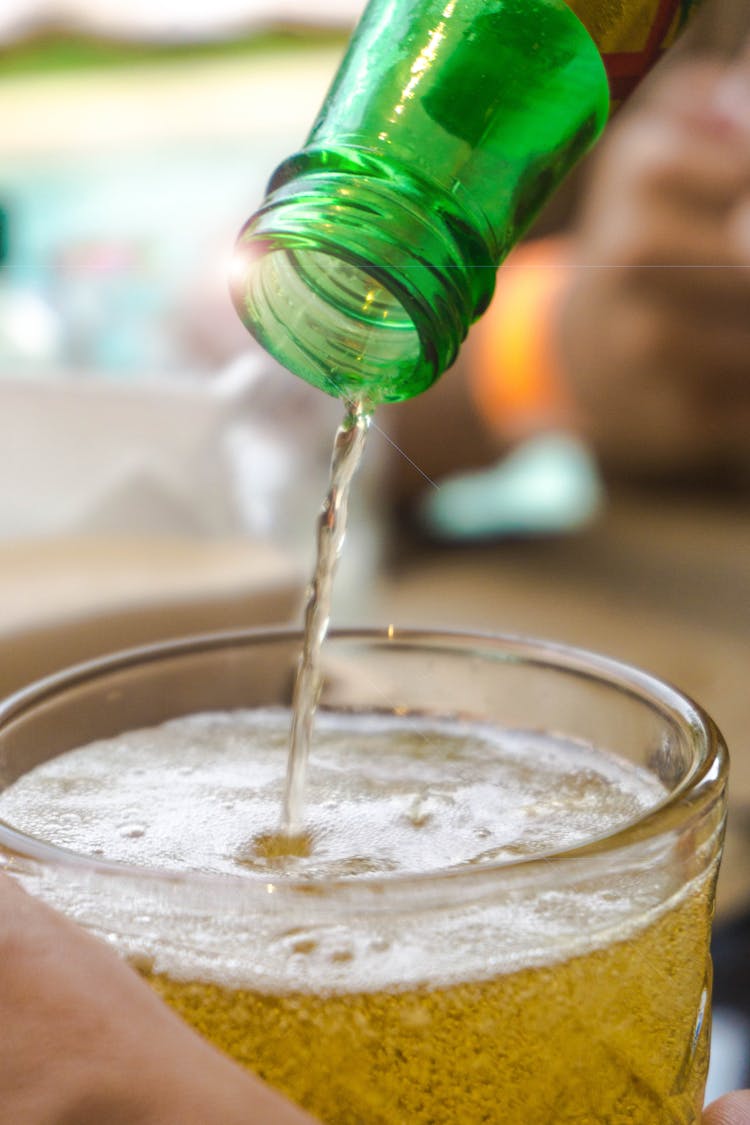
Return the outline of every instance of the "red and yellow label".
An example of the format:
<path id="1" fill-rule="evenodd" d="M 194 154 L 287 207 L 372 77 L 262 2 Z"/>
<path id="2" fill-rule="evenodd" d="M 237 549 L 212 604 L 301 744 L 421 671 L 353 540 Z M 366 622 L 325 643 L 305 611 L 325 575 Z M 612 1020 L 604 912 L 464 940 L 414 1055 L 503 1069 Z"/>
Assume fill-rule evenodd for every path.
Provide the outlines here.
<path id="1" fill-rule="evenodd" d="M 693 8 L 697 7 L 697 0 L 568 0 L 569 5 L 589 31 L 600 50 L 609 76 L 612 99 L 616 103 L 624 100 L 675 39 Z"/>

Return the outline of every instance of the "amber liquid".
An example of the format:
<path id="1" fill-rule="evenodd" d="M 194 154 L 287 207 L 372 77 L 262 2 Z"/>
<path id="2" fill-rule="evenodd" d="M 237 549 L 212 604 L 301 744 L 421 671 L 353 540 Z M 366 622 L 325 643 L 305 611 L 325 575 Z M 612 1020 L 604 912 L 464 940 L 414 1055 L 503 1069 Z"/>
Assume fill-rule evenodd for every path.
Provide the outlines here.
<path id="1" fill-rule="evenodd" d="M 86 907 L 162 996 L 196 1029 L 329 1125 L 685 1125 L 698 1121 L 706 1073 L 710 979 L 709 934 L 718 842 L 686 840 L 624 864 L 538 867 L 529 887 L 515 861 L 538 857 L 621 828 L 665 797 L 659 779 L 612 755 L 536 732 L 507 730 L 461 718 L 321 711 L 306 803 L 310 848 L 279 856 L 267 843 L 277 823 L 288 744 L 288 712 L 272 709 L 188 716 L 61 755 L 25 775 L 0 796 L 0 815 L 19 828 L 86 854 L 100 854 L 138 866 L 227 876 L 227 911 L 207 911 L 188 894 L 163 901 L 124 894 Z M 77 885 L 52 878 L 49 900 L 62 910 L 80 910 Z M 712 863 L 694 865 L 697 848 L 711 848 Z M 249 879 L 256 891 L 238 908 Z M 139 808 L 137 831 L 128 810 Z M 247 851 L 248 827 L 257 847 Z M 405 890 L 402 876 L 418 882 Z"/>
<path id="2" fill-rule="evenodd" d="M 271 994 L 152 976 L 149 983 L 198 1031 L 329 1125 L 563 1125 L 687 1125 L 699 1122 L 708 1059 L 710 966 L 708 959 L 710 895 L 707 887 L 695 890 L 641 931 L 582 956 L 539 967 L 453 985 L 342 994 Z"/>

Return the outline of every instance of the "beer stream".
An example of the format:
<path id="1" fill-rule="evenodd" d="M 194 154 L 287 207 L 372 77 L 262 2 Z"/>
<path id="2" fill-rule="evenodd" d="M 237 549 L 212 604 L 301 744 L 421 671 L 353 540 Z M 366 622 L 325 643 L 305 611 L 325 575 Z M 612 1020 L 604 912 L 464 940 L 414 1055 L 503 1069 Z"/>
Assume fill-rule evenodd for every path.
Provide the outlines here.
<path id="1" fill-rule="evenodd" d="M 321 685 L 320 657 L 330 618 L 333 581 L 346 533 L 348 504 L 351 482 L 361 461 L 372 414 L 360 401 L 347 404 L 345 418 L 335 437 L 331 465 L 329 487 L 317 522 L 317 557 L 305 612 L 303 645 L 299 660 L 293 696 L 289 755 L 282 811 L 281 836 L 289 843 L 303 845 L 305 781 L 314 721 Z"/>

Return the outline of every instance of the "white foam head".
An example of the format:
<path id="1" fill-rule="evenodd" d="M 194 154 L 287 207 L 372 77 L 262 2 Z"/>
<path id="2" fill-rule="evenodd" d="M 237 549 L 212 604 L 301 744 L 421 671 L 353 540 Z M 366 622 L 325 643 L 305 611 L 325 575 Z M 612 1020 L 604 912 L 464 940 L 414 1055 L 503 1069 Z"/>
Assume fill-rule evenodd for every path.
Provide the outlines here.
<path id="1" fill-rule="evenodd" d="M 664 788 L 651 774 L 588 747 L 456 720 L 426 721 L 418 716 L 319 714 L 310 771 L 306 821 L 311 854 L 281 861 L 267 855 L 257 842 L 278 829 L 289 729 L 288 712 L 272 709 L 196 715 L 90 745 L 43 764 L 0 794 L 0 815 L 15 828 L 81 854 L 145 868 L 223 876 L 284 890 L 284 880 L 306 880 L 316 888 L 329 880 L 420 876 L 505 863 L 566 849 L 617 830 L 665 798 Z M 595 926 L 584 923 L 580 896 L 552 886 L 535 897 L 533 910 L 498 883 L 498 894 L 479 905 L 462 903 L 433 913 L 398 906 L 363 919 L 308 919 L 303 895 L 289 899 L 294 918 L 257 910 L 251 926 L 233 915 L 180 918 L 174 943 L 164 936 L 159 908 L 119 903 L 114 885 L 100 908 L 101 926 L 127 954 L 151 959 L 163 971 L 236 983 L 261 982 L 264 987 L 377 987 L 403 985 L 425 973 L 425 946 L 429 951 L 429 973 L 444 981 L 465 973 L 484 975 L 535 957 L 547 956 L 563 930 L 569 931 L 566 948 L 621 923 L 634 906 L 626 896 L 608 895 L 608 884 L 590 884 L 586 898 Z M 82 909 L 62 880 L 47 879 L 42 893 L 78 918 Z M 634 883 L 631 891 L 640 914 L 655 907 L 659 894 L 656 885 L 642 898 Z M 87 923 L 98 912 L 78 883 Z"/>

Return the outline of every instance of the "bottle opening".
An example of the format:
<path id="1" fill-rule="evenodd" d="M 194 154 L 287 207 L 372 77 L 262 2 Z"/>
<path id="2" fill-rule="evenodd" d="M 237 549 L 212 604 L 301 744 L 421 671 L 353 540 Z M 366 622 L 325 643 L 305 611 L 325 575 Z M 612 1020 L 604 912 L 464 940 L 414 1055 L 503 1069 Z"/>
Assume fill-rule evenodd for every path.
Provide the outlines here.
<path id="1" fill-rule="evenodd" d="M 328 393 L 341 398 L 364 398 L 373 403 L 403 399 L 428 387 L 438 373 L 412 316 L 381 280 L 357 264 L 317 248 L 278 246 L 278 242 L 265 239 L 240 243 L 232 287 L 234 301 L 243 322 L 264 347 L 290 371 Z"/>

